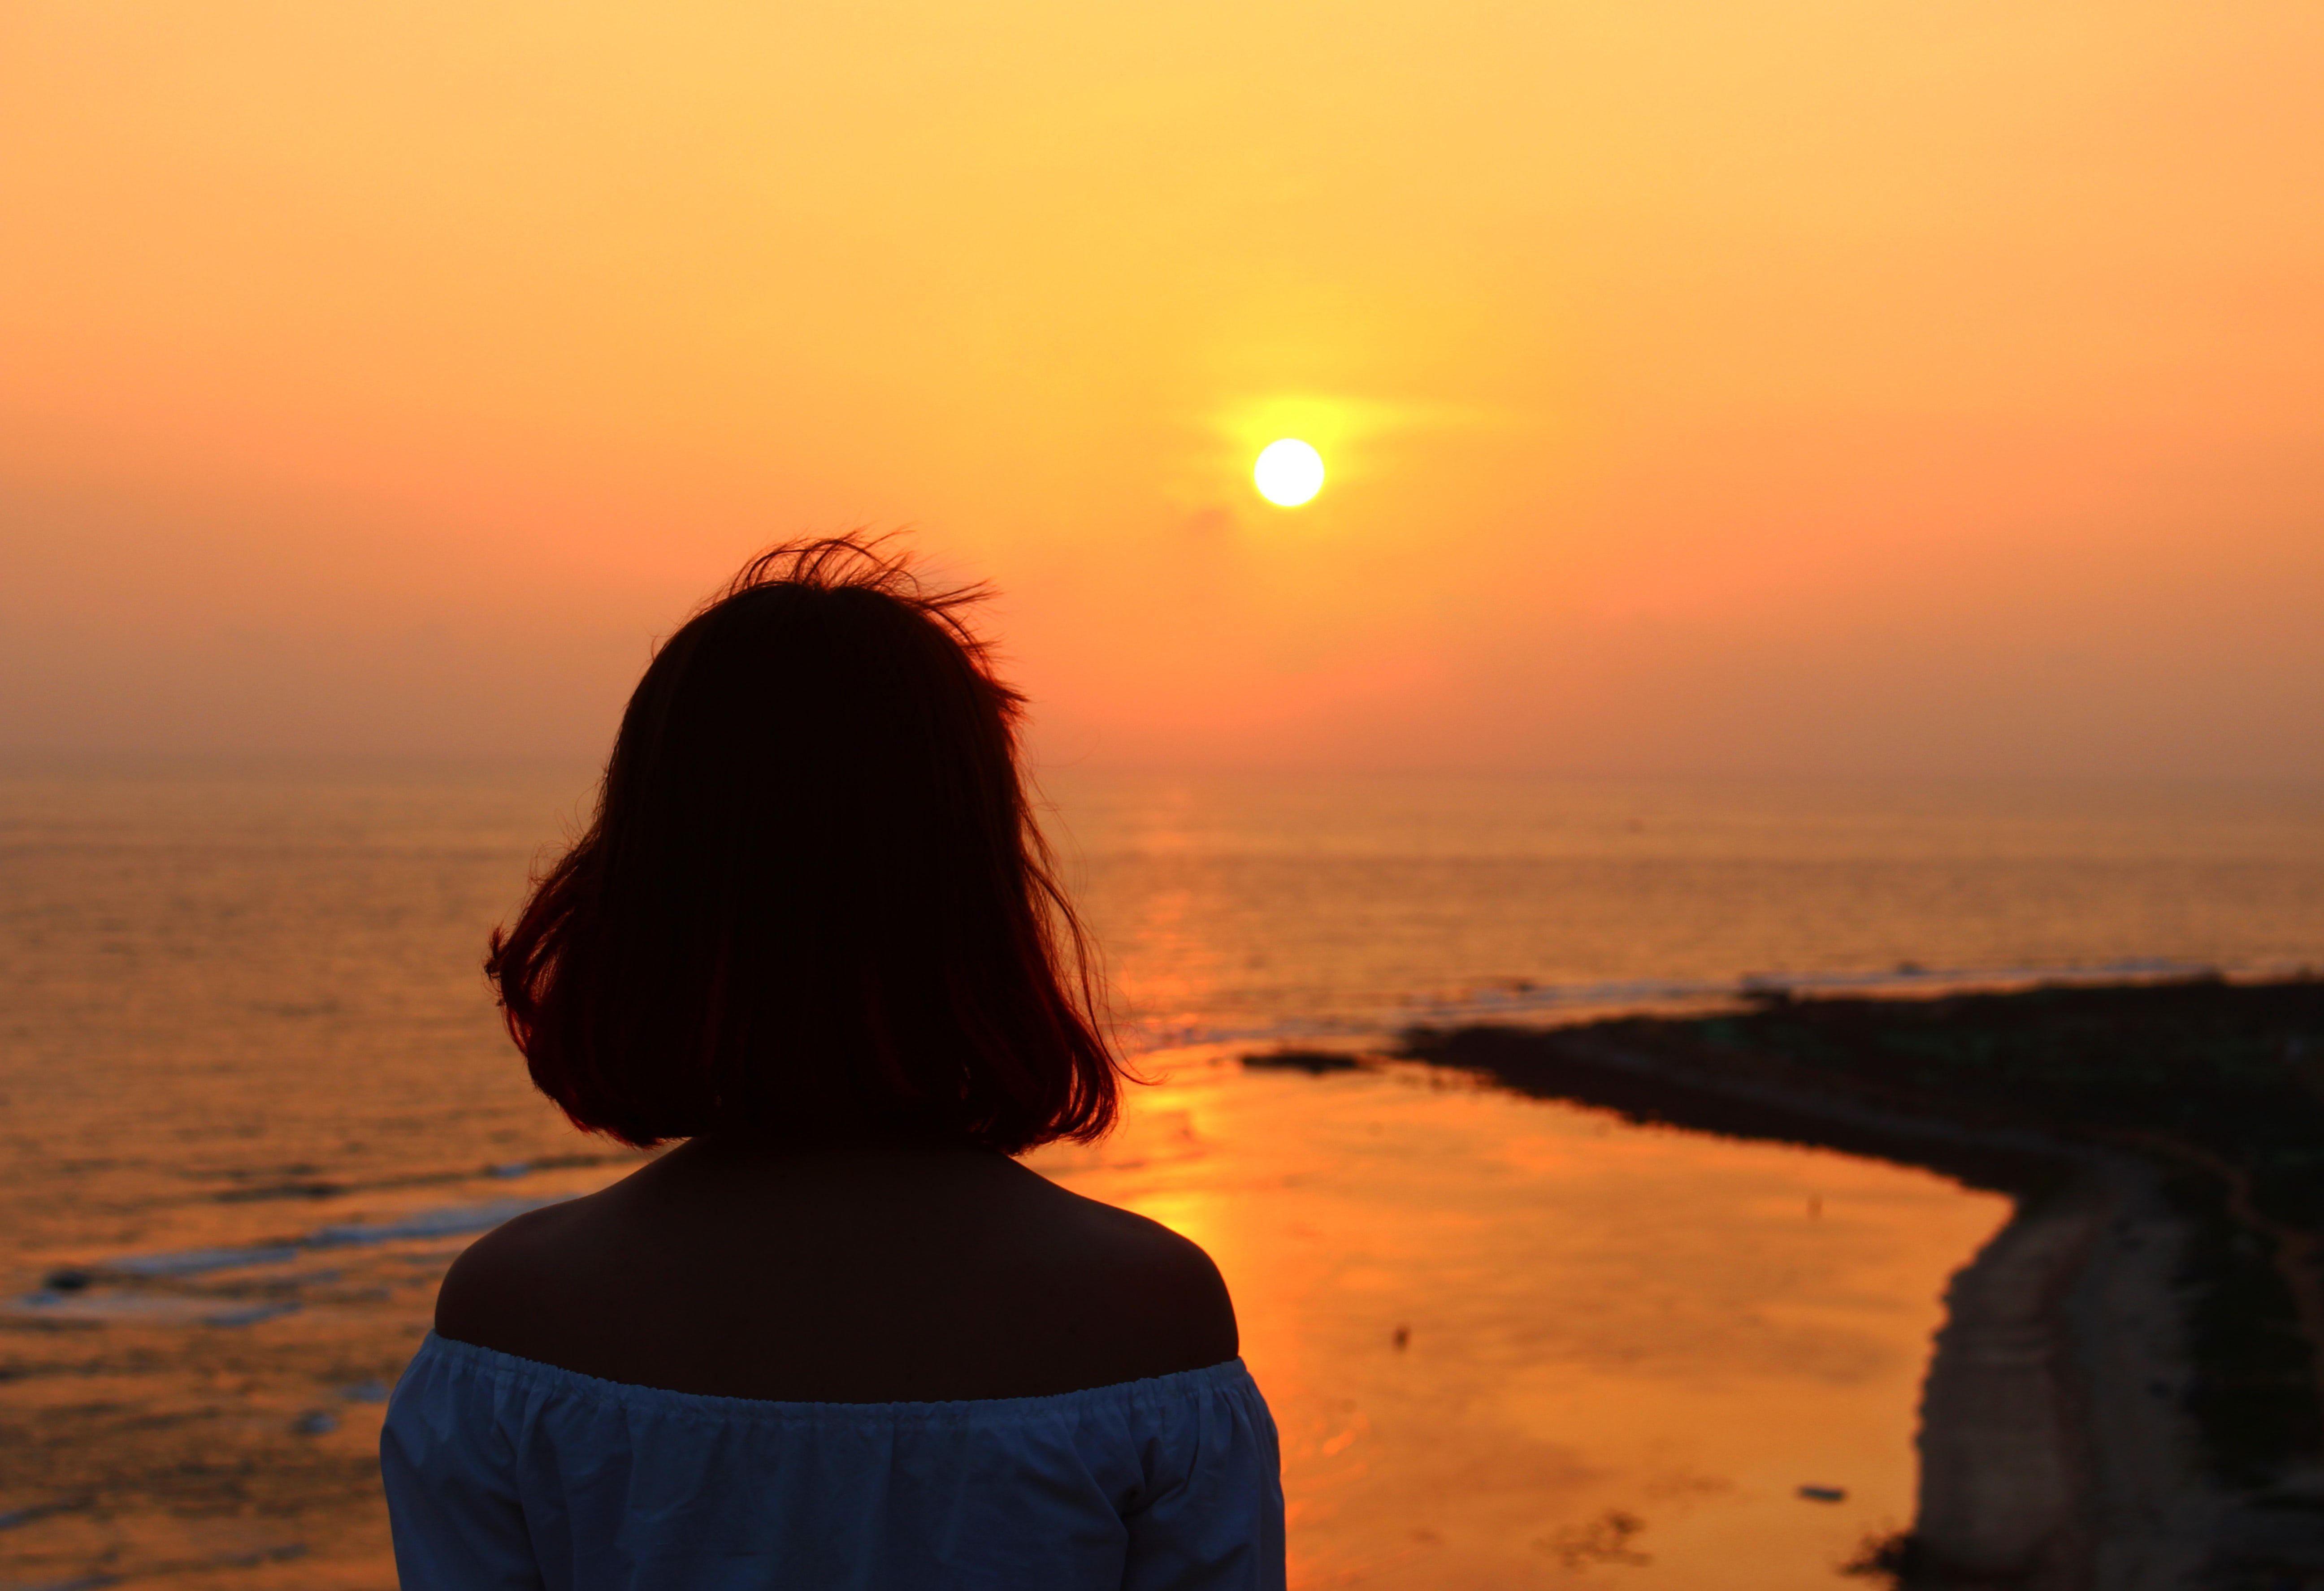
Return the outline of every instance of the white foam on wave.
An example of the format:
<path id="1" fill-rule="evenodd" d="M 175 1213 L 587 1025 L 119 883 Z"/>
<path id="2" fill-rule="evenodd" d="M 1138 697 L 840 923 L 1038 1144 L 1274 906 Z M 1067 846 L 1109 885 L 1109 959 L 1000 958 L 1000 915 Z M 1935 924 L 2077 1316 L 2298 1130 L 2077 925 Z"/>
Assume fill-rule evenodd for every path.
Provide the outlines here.
<path id="1" fill-rule="evenodd" d="M 145 1291 L 140 1285 L 288 1263 L 312 1252 L 482 1233 L 514 1217 L 575 1196 L 560 1194 L 421 1209 L 386 1221 L 328 1225 L 299 1237 L 240 1246 L 213 1247 L 119 1256 L 52 1271 L 44 1288 L 14 1300 L 8 1311 L 53 1320 L 243 1326 L 297 1312 L 303 1305 L 292 1300 L 248 1302 L 198 1293 Z"/>

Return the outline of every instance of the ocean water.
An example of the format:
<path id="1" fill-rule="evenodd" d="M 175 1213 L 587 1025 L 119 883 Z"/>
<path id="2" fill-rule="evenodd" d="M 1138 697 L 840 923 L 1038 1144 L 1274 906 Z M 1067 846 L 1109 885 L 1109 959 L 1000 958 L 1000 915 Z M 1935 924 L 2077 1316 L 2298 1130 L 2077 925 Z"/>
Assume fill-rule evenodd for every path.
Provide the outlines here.
<path id="1" fill-rule="evenodd" d="M 1147 1040 L 1357 1031 L 1429 1021 L 1561 1016 L 1732 996 L 1739 986 L 1772 980 L 1807 989 L 1896 989 L 2208 970 L 2257 974 L 2324 963 L 2324 790 L 2179 787 L 1642 784 L 1371 778 L 1180 779 L 1073 774 L 1048 775 L 1061 851 L 1113 959 L 1117 984 Z"/>
<path id="2" fill-rule="evenodd" d="M 2299 791 L 1726 786 L 1333 778 L 1177 778 L 1048 772 L 1056 843 L 1105 955 L 1125 1043 L 1155 1081 L 1108 1145 L 1037 1155 L 1045 1173 L 1174 1224 L 1213 1250 L 1237 1293 L 1249 1356 L 1283 1423 L 1297 1583 L 1489 1586 L 1615 1570 L 1643 1586 L 1827 1584 L 1856 1540 L 1910 1521 L 1914 1399 L 1945 1279 L 2006 1214 L 2000 1201 L 1916 1173 L 1804 1151 L 1645 1130 L 1393 1063 L 1316 1079 L 1241 1068 L 1241 1054 L 1288 1043 L 1371 1047 L 1411 1022 L 1531 1020 L 1729 998 L 1750 981 L 1902 989 L 2210 967 L 2253 974 L 2324 961 L 2324 796 Z M 588 771 L 540 767 L 14 767 L 0 778 L 0 1586 L 391 1586 L 373 1458 L 381 1400 L 425 1326 L 437 1278 L 467 1237 L 518 1209 L 604 1184 L 637 1157 L 574 1133 L 525 1085 L 477 970 L 484 932 L 520 899 L 528 867 L 578 820 Z"/>

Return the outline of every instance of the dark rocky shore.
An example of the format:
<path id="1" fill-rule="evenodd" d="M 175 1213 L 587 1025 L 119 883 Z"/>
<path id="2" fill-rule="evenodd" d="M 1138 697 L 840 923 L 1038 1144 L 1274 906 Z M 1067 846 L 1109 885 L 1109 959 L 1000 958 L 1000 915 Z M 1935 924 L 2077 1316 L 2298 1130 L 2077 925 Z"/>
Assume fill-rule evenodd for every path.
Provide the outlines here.
<path id="1" fill-rule="evenodd" d="M 1635 1121 L 1838 1149 L 1936 1171 L 2015 1198 L 2017 1215 L 1953 1282 L 1923 1407 L 1921 1498 L 1913 1533 L 1868 1549 L 1864 1572 L 1909 1586 L 2324 1589 L 2324 980 L 2240 984 L 2205 979 L 1904 999 L 1759 999 L 1748 1008 L 1707 1016 L 1615 1020 L 1551 1031 L 1480 1027 L 1407 1034 L 1405 1058 L 1470 1071 L 1522 1092 L 1608 1108 Z"/>

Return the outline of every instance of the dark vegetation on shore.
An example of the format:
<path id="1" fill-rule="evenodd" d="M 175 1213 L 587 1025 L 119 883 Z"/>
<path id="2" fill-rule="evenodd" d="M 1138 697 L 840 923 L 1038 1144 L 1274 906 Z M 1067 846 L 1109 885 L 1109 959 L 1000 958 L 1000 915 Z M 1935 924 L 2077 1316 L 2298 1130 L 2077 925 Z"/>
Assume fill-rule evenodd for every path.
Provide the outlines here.
<path id="1" fill-rule="evenodd" d="M 1970 1183 L 2038 1200 L 2064 1173 L 2045 1139 L 2139 1154 L 2159 1166 L 2192 1235 L 2181 1277 L 2188 1308 L 2191 1379 L 2184 1393 L 2212 1469 L 2226 1485 L 2250 1489 L 2324 1453 L 2324 979 L 2249 984 L 2204 980 L 2034 989 L 1922 999 L 1760 998 L 1748 1009 L 1699 1016 L 1615 1019 L 1551 1032 L 1480 1027 L 1407 1034 L 1406 1058 L 1480 1072 L 1518 1091 L 1608 1108 L 1634 1121 L 1825 1146 L 1935 1169 Z M 1779 1098 L 1803 1092 L 1992 1136 L 1940 1142 L 1885 1132 L 1875 1118 L 1805 1120 Z M 1617 1051 L 1715 1082 L 1756 1084 L 1761 1094 L 1697 1090 L 1602 1062 Z"/>

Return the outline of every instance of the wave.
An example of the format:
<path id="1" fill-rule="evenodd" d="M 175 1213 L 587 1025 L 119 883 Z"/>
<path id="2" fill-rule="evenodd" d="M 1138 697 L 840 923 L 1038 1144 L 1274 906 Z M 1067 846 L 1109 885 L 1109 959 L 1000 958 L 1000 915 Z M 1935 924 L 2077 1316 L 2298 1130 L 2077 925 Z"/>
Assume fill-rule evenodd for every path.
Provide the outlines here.
<path id="1" fill-rule="evenodd" d="M 14 1300 L 10 1312 L 48 1319 L 241 1327 L 297 1312 L 304 1306 L 295 1299 L 241 1300 L 213 1294 L 154 1290 L 152 1285 L 203 1275 L 285 1265 L 318 1252 L 480 1234 L 512 1218 L 575 1197 L 570 1193 L 421 1209 L 386 1221 L 330 1224 L 300 1237 L 254 1244 L 122 1255 L 52 1270 L 42 1289 Z M 334 1272 L 309 1280 L 330 1279 Z"/>

